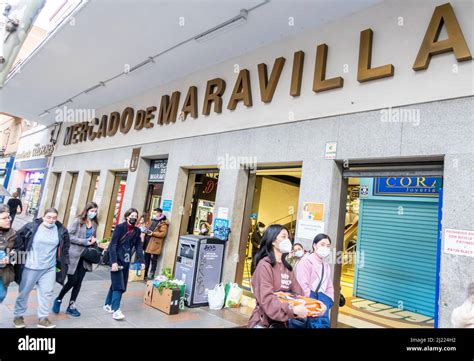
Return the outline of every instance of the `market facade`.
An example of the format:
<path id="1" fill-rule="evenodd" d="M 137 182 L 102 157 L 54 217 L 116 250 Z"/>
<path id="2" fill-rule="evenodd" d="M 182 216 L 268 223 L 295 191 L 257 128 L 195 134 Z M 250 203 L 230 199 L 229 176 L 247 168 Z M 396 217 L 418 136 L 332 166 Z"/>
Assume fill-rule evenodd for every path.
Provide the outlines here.
<path id="1" fill-rule="evenodd" d="M 472 248 L 453 243 L 452 233 L 472 242 L 473 176 L 473 66 L 471 53 L 474 48 L 472 7 L 465 1 L 442 3 L 427 1 L 411 4 L 389 1 L 320 27 L 257 50 L 95 111 L 96 117 L 87 122 L 63 122 L 58 139 L 58 145 L 49 168 L 40 211 L 55 205 L 66 224 L 90 199 L 99 204 L 99 237 L 109 237 L 114 226 L 123 218 L 123 211 L 132 206 L 146 212 L 160 205 L 172 224 L 158 266 L 175 268 L 179 236 L 198 232 L 203 223 L 212 226 L 216 219 L 227 219 L 231 232 L 225 247 L 222 279 L 249 287 L 249 232 L 257 222 L 286 224 L 297 241 L 309 249 L 315 232 L 325 232 L 333 239 L 332 248 L 342 254 L 343 262 L 333 264 L 335 293 L 354 298 L 353 303 L 369 301 L 408 313 L 405 318 L 383 324 L 355 308 L 348 313 L 333 307 L 332 320 L 355 326 L 405 327 L 408 321 L 419 327 L 449 327 L 451 311 L 463 299 L 474 268 Z M 346 262 L 352 249 L 361 255 L 354 263 Z M 393 3 L 401 5 L 395 12 Z"/>

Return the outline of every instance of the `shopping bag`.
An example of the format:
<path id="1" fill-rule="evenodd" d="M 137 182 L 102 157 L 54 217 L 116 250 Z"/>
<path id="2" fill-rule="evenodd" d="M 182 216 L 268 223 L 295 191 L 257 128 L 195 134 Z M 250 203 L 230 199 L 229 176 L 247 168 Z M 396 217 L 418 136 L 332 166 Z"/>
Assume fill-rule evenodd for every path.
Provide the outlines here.
<path id="1" fill-rule="evenodd" d="M 214 289 L 208 291 L 208 298 L 209 308 L 213 310 L 221 310 L 224 305 L 225 293 L 224 286 L 221 282 L 214 287 Z"/>
<path id="2" fill-rule="evenodd" d="M 230 290 L 230 288 L 232 284 L 231 282 L 227 282 L 226 284 L 225 282 L 225 286 L 224 288 L 225 292 L 225 296 L 224 303 L 224 305 L 226 301 Z"/>
<path id="3" fill-rule="evenodd" d="M 230 283 L 229 288 L 228 294 L 225 301 L 225 308 L 235 308 L 240 307 L 240 303 L 243 292 L 242 290 L 237 283 Z"/>
<path id="4" fill-rule="evenodd" d="M 129 274 L 128 281 L 131 282 L 136 282 L 143 281 L 144 279 L 144 273 L 141 269 L 141 264 L 139 263 L 131 263 L 130 266 L 129 270 Z"/>

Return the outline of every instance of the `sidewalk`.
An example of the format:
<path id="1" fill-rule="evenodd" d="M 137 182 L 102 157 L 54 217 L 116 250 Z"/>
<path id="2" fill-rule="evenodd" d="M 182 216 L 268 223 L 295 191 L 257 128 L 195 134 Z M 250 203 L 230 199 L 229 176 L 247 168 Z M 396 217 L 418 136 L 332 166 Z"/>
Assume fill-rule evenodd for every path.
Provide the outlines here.
<path id="1" fill-rule="evenodd" d="M 156 309 L 145 305 L 143 299 L 146 285 L 142 282 L 129 282 L 127 291 L 123 297 L 121 309 L 126 316 L 125 320 L 119 321 L 114 320 L 111 315 L 104 312 L 102 308 L 110 284 L 109 267 L 101 266 L 95 271 L 86 275 L 77 303 L 78 310 L 83 314 L 79 317 L 75 318 L 65 314 L 66 306 L 69 301 L 70 291 L 63 300 L 64 305 L 58 315 L 50 314 L 50 320 L 60 328 L 232 328 L 245 327 L 252 311 L 251 307 L 243 307 L 236 309 L 211 310 L 207 307 L 193 308 L 187 308 L 179 312 L 179 314 L 170 316 Z M 13 282 L 9 288 L 7 297 L 0 307 L 0 328 L 13 328 L 12 322 L 14 305 L 18 291 L 18 286 Z M 25 322 L 28 328 L 36 328 L 37 320 L 36 312 L 37 304 L 36 291 L 33 291 L 30 296 L 28 309 L 25 315 Z M 61 286 L 56 283 L 54 295 L 59 293 Z"/>
<path id="2" fill-rule="evenodd" d="M 245 327 L 252 311 L 252 307 L 243 307 L 236 309 L 211 310 L 207 307 L 193 308 L 187 308 L 179 312 L 179 314 L 170 316 L 158 310 L 144 304 L 143 299 L 145 291 L 145 282 L 130 282 L 126 292 L 123 297 L 121 309 L 126 316 L 125 320 L 119 321 L 113 320 L 111 315 L 104 312 L 102 308 L 110 285 L 110 277 L 109 268 L 101 265 L 96 271 L 86 274 L 77 302 L 77 308 L 83 314 L 79 317 L 75 318 L 65 314 L 66 306 L 69 302 L 70 292 L 64 297 L 62 312 L 57 315 L 50 313 L 50 320 L 60 328 L 228 328 Z M 0 306 L 0 328 L 9 328 L 14 327 L 12 323 L 14 306 L 18 291 L 18 286 L 15 282 L 9 286 L 7 298 Z M 37 321 L 36 310 L 38 305 L 35 290 L 30 295 L 27 312 L 25 316 L 25 322 L 29 328 L 36 328 Z M 34 218 L 23 214 L 16 216 L 12 227 L 17 230 Z M 54 296 L 58 295 L 62 285 L 55 284 Z"/>
<path id="3" fill-rule="evenodd" d="M 16 216 L 12 225 L 13 229 L 18 230 L 22 227 L 27 223 L 31 222 L 33 220 L 33 216 L 27 215 L 26 216 L 23 212 L 22 214 Z"/>

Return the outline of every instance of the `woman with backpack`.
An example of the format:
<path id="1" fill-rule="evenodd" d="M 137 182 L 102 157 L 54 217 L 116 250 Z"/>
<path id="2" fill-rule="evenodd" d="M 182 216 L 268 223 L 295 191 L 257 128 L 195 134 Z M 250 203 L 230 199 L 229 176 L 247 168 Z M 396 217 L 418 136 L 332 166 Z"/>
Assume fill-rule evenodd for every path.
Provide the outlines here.
<path id="1" fill-rule="evenodd" d="M 72 289 L 72 291 L 66 314 L 70 315 L 74 317 L 78 317 L 82 314 L 77 310 L 76 303 L 86 272 L 92 272 L 94 266 L 82 257 L 84 251 L 89 247 L 96 243 L 96 235 L 98 224 L 97 219 L 98 205 L 93 202 L 89 202 L 73 222 L 68 230 L 71 244 L 69 251 L 69 258 L 70 262 L 68 270 L 68 281 L 63 287 L 58 296 L 54 301 L 52 311 L 56 314 L 60 312 L 63 297 Z"/>

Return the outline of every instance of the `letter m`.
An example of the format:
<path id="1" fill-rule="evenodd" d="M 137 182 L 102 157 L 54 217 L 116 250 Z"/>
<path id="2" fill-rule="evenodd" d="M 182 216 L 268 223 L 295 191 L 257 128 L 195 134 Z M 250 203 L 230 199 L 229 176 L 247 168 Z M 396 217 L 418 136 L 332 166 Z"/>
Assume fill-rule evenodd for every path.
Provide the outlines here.
<path id="1" fill-rule="evenodd" d="M 162 125 L 165 124 L 176 121 L 180 96 L 180 91 L 172 92 L 171 101 L 169 95 L 163 95 L 161 99 L 160 107 L 158 117 L 158 124 Z"/>

